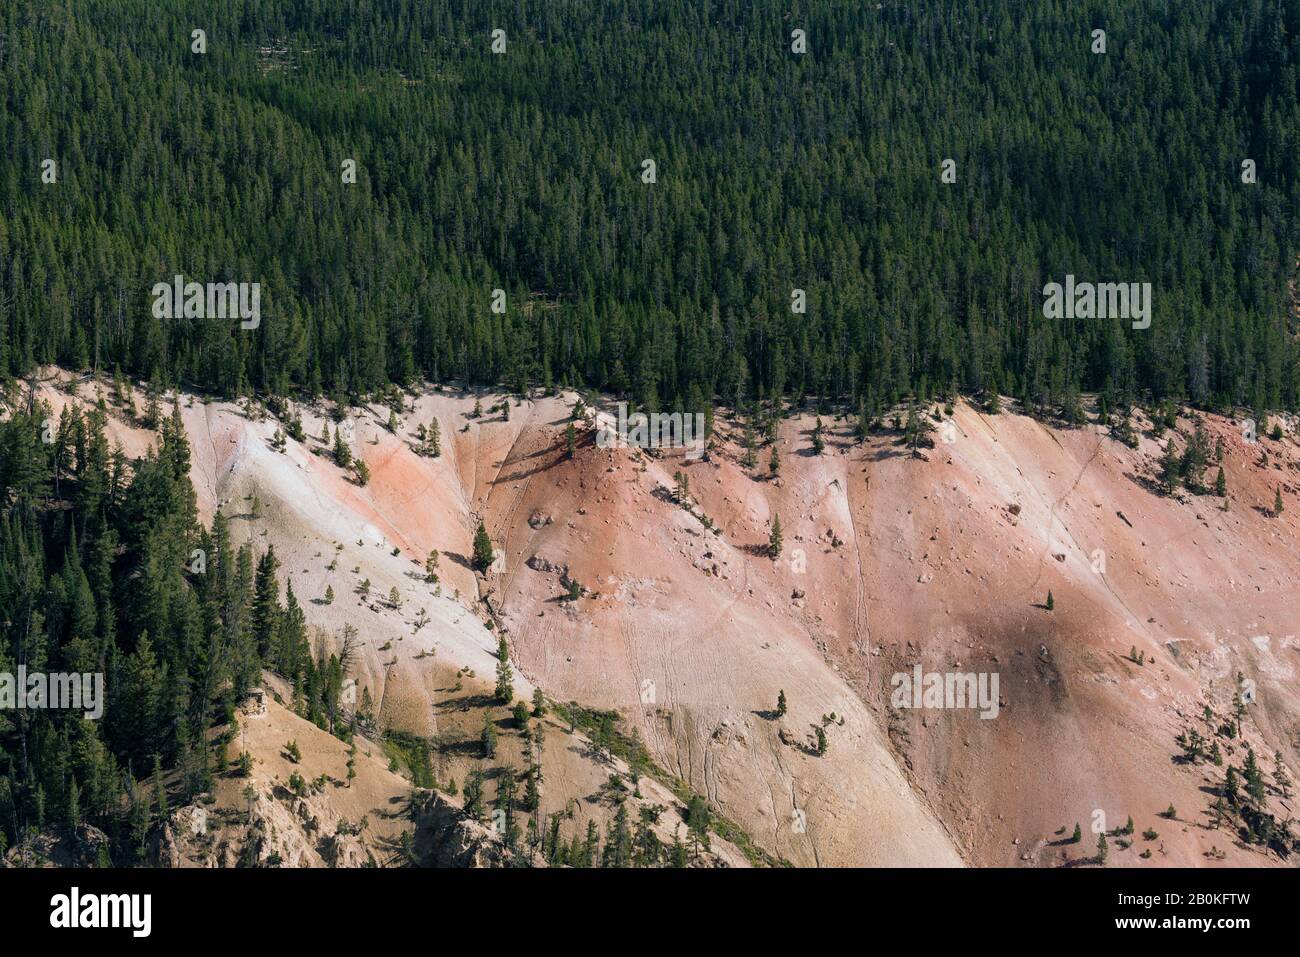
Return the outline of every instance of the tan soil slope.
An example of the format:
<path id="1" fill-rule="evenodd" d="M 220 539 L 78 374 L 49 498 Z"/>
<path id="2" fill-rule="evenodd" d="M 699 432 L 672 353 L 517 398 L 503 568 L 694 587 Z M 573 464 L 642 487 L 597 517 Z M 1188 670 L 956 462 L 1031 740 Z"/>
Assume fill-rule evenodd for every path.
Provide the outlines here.
<path id="1" fill-rule="evenodd" d="M 320 410 L 301 409 L 308 440 L 276 453 L 271 444 L 277 421 L 252 417 L 237 405 L 182 397 L 182 415 L 191 447 L 193 480 L 202 519 L 207 523 L 219 508 L 231 521 L 235 541 L 251 541 L 258 553 L 273 544 L 318 640 L 334 644 L 346 624 L 358 628 L 357 696 L 371 692 L 381 727 L 411 732 L 436 740 L 434 773 L 443 785 L 454 778 L 462 787 L 474 767 L 489 772 L 485 800 L 494 800 L 497 767 L 526 768 L 527 758 L 507 708 L 490 702 L 497 640 L 483 623 L 489 615 L 477 595 L 478 579 L 469 568 L 475 490 L 487 491 L 523 423 L 506 427 L 475 420 L 469 432 L 460 432 L 473 406 L 473 397 L 430 394 L 421 398 L 397 437 L 384 429 L 388 409 L 356 410 L 348 417 L 354 453 L 369 463 L 374 479 L 362 488 L 332 462 L 319 439 L 326 420 Z M 548 716 L 541 814 L 563 813 L 562 836 L 582 835 L 589 819 L 606 831 L 616 807 L 602 789 L 611 775 L 629 772 L 622 760 L 593 752 L 589 740 Z M 627 799 L 633 823 L 641 806 L 661 805 L 667 809 L 654 828 L 668 844 L 676 833 L 686 840 L 684 804 L 660 782 L 641 779 L 639 795 Z M 157 437 L 112 407 L 109 436 L 132 457 L 144 454 Z M 434 414 L 442 420 L 444 454 L 436 460 L 415 455 L 411 433 Z M 249 739 L 249 751 L 282 782 L 291 771 L 280 754 L 279 723 L 267 739 Z M 69 401 L 94 402 L 94 383 L 81 383 L 74 400 L 51 372 L 39 395 L 57 414 Z M 711 852 L 699 858 L 705 866 L 748 866 L 749 860 L 734 844 L 714 835 Z M 488 709 L 499 730 L 499 755 L 484 765 L 476 744 Z M 284 857 L 306 865 L 336 863 L 305 847 L 266 845 Z M 337 753 L 341 743 L 272 703 L 271 714 L 300 725 Z M 330 792 L 331 813 L 350 820 L 352 790 Z M 424 559 L 433 547 L 442 553 L 439 584 L 424 581 Z M 530 699 L 534 687 L 517 667 L 514 684 L 516 699 Z M 341 863 L 357 864 L 365 857 L 354 848 Z M 402 604 L 393 608 L 386 596 L 395 586 Z M 357 591 L 366 578 L 372 583 L 367 597 Z M 326 586 L 334 588 L 334 602 L 324 602 Z M 259 794 L 271 788 L 270 778 L 259 785 Z M 422 609 L 429 622 L 417 622 Z"/>
<path id="2" fill-rule="evenodd" d="M 1224 437 L 1230 512 L 1212 496 L 1164 498 L 1148 488 L 1160 447 L 1147 437 L 1132 451 L 1096 428 L 1052 429 L 1021 415 L 988 416 L 960 404 L 952 438 L 915 461 L 888 435 L 857 445 L 842 423 L 823 457 L 809 454 L 811 417 L 782 423 L 780 481 L 756 480 L 739 467 L 738 435 L 730 434 L 708 463 L 598 449 L 588 441 L 573 462 L 563 457 L 560 420 L 516 450 L 488 497 L 489 529 L 508 546 L 505 570 L 492 580 L 524 670 L 558 693 L 603 703 L 635 717 L 658 757 L 785 856 L 800 863 L 937 863 L 947 850 L 922 801 L 908 797 L 879 742 L 885 729 L 911 780 L 975 863 L 1051 865 L 1089 856 L 1093 847 L 1062 845 L 1056 832 L 1075 823 L 1155 827 L 1162 837 L 1111 853 L 1111 864 L 1210 864 L 1272 861 L 1209 824 L 1208 806 L 1224 769 L 1177 763 L 1175 737 L 1185 726 L 1209 733 L 1199 714 L 1207 704 L 1223 720 L 1241 672 L 1258 686 L 1245 731 L 1268 771 L 1276 748 L 1296 767 L 1294 577 L 1300 561 L 1294 537 L 1296 446 L 1291 438 L 1246 443 L 1236 423 L 1209 416 L 1210 438 Z M 919 663 L 928 671 L 999 672 L 1002 710 L 989 721 L 969 711 L 890 711 L 890 677 Z M 722 528 L 716 537 L 665 495 L 679 467 L 688 475 L 697 510 Z M 812 724 L 832 711 L 846 721 L 829 727 L 830 753 L 819 759 L 803 751 Z M 777 563 L 759 554 L 774 513 L 782 516 L 787 550 Z M 559 601 L 564 568 L 592 593 L 574 604 Z M 1276 519 L 1264 513 L 1278 484 L 1291 507 Z M 767 714 L 781 688 L 791 703 L 785 720 Z M 1225 759 L 1240 766 L 1245 751 L 1225 741 Z M 1270 810 L 1285 820 L 1292 808 L 1275 794 Z M 1142 668 L 1125 659 L 1133 646 L 1146 658 Z M 1052 589 L 1056 611 L 1038 608 Z M 1172 803 L 1178 820 L 1156 817 Z"/>
<path id="3" fill-rule="evenodd" d="M 1147 486 L 1160 448 L 1148 437 L 1133 451 L 1091 427 L 1057 430 L 1018 414 L 991 417 L 959 403 L 951 438 L 913 460 L 890 434 L 854 443 L 847 423 L 830 421 L 826 454 L 809 452 L 810 416 L 781 422 L 781 479 L 756 478 L 740 466 L 739 432 L 719 414 L 718 443 L 707 462 L 596 447 L 587 429 L 572 461 L 563 452 L 570 397 L 512 404 L 508 422 L 498 412 L 472 418 L 473 394 L 423 393 L 392 436 L 382 405 L 354 415 L 354 449 L 372 470 L 370 486 L 358 488 L 309 441 L 278 454 L 268 447 L 274 421 L 253 422 L 231 405 L 190 403 L 185 411 L 203 513 L 247 514 L 256 495 L 264 515 L 242 520 L 245 535 L 274 542 L 312 623 L 336 634 L 346 620 L 362 629 L 364 675 L 388 723 L 429 735 L 448 722 L 447 678 L 461 666 L 490 678 L 494 637 L 481 623 L 492 609 L 506 630 L 524 694 L 533 680 L 555 698 L 618 709 L 638 727 L 658 761 L 708 797 L 771 851 L 800 864 L 1058 864 L 1092 849 L 1059 844 L 1058 828 L 1090 827 L 1099 810 L 1113 828 L 1129 816 L 1161 837 L 1112 854 L 1112 865 L 1207 864 L 1211 847 L 1226 851 L 1225 863 L 1265 863 L 1265 856 L 1204 825 L 1221 768 L 1177 764 L 1174 737 L 1209 705 L 1224 720 L 1241 670 L 1259 688 L 1244 724 L 1266 771 L 1275 748 L 1294 769 L 1300 737 L 1294 688 L 1297 548 L 1296 444 L 1292 439 L 1245 442 L 1237 423 L 1207 416 L 1211 437 L 1224 437 L 1230 512 L 1213 496 L 1162 498 Z M 892 710 L 889 679 L 919 664 L 929 671 L 997 672 L 1001 684 L 999 717 L 986 721 L 970 710 Z M 482 581 L 467 568 L 473 530 L 480 514 L 504 558 Z M 442 458 L 415 455 L 413 429 L 436 415 L 442 426 Z M 763 555 L 771 518 L 779 513 L 786 535 L 780 562 Z M 421 576 L 429 548 L 443 552 L 441 596 Z M 673 473 L 689 475 L 694 516 L 672 500 Z M 560 600 L 565 569 L 588 590 L 576 603 Z M 813 753 L 814 728 L 833 713 L 826 756 Z M 1279 518 L 1264 514 L 1280 484 L 1287 508 Z M 324 419 L 304 408 L 306 432 L 318 437 Z M 397 585 L 401 610 L 375 599 Z M 139 433 L 118 424 L 124 442 L 144 447 Z M 773 714 L 779 690 L 787 694 L 789 714 Z M 364 602 L 353 589 L 368 576 L 372 597 Z M 334 605 L 310 603 L 333 585 Z M 1285 819 L 1291 810 L 1276 796 L 1270 809 Z M 1145 666 L 1127 660 L 1131 646 L 1144 653 Z M 1172 802 L 1179 821 L 1155 817 Z M 1056 610 L 1038 607 L 1051 589 Z M 1239 743 L 1224 756 L 1240 766 Z M 420 607 L 432 621 L 414 629 Z"/>
<path id="4" fill-rule="evenodd" d="M 444 867 L 500 866 L 503 858 L 501 841 L 489 827 L 464 817 L 456 800 L 435 792 L 412 789 L 407 780 L 390 770 L 381 745 L 359 736 L 353 778 L 348 777 L 349 748 L 343 742 L 285 708 L 279 701 L 290 689 L 273 676 L 268 676 L 268 695 L 249 699 L 240 710 L 234 751 L 249 753 L 252 771 L 246 778 L 232 772 L 218 775 L 211 802 L 201 802 L 177 810 L 154 838 L 153 861 L 164 867 L 232 867 L 236 866 L 323 867 L 392 866 L 403 864 L 402 834 L 412 835 L 422 863 Z M 291 741 L 298 747 L 299 756 L 292 760 L 286 748 Z M 295 773 L 306 783 L 296 791 L 292 787 Z"/>
<path id="5" fill-rule="evenodd" d="M 562 446 L 563 406 L 551 403 L 542 418 L 551 422 L 529 441 L 518 443 L 488 497 L 489 529 L 506 547 L 505 567 L 491 582 L 523 670 L 558 694 L 618 709 L 638 724 L 657 759 L 702 792 L 774 852 L 798 864 L 956 865 L 962 862 L 951 841 L 900 772 L 879 724 L 826 659 L 809 630 L 789 611 L 789 587 L 769 576 L 770 563 L 745 552 L 753 537 L 714 536 L 694 517 L 661 497 L 680 458 L 655 461 L 636 452 L 599 450 L 588 435 L 573 461 L 565 460 Z M 702 482 L 736 481 L 735 495 L 752 497 L 748 514 L 765 523 L 762 488 L 701 463 L 690 470 Z M 830 757 L 816 757 L 812 727 L 831 712 L 844 722 L 829 728 Z M 559 601 L 564 567 L 592 594 L 574 603 Z M 790 706 L 784 719 L 771 713 L 783 688 Z"/>
<path id="6" fill-rule="evenodd" d="M 1291 438 L 1245 442 L 1238 424 L 1208 416 L 1210 439 L 1223 438 L 1230 512 L 1213 495 L 1161 497 L 1148 487 L 1161 448 L 1148 437 L 1133 451 L 1091 427 L 1053 431 L 1020 415 L 989 417 L 964 404 L 956 411 L 954 441 L 928 452 L 928 463 L 897 456 L 886 442 L 843 452 L 858 480 L 849 482 L 850 545 L 858 540 L 869 612 L 865 636 L 857 612 L 820 590 L 809 606 L 837 625 L 839 656 L 869 699 L 887 705 L 888 674 L 921 663 L 926 670 L 999 671 L 1004 708 L 997 720 L 982 721 L 970 714 L 909 711 L 896 719 L 908 736 L 895 735 L 923 787 L 943 795 L 941 813 L 981 862 L 1055 863 L 1093 850 L 1052 846 L 1057 828 L 1089 823 L 1100 810 L 1112 828 L 1132 814 L 1139 831 L 1151 824 L 1162 834 L 1150 863 L 1207 864 L 1212 847 L 1228 853 L 1224 863 L 1259 864 L 1265 858 L 1208 825 L 1209 788 L 1222 782 L 1223 769 L 1177 764 L 1175 737 L 1184 727 L 1211 733 L 1199 715 L 1208 704 L 1222 721 L 1231 704 L 1238 671 L 1258 685 L 1246 722 L 1247 736 L 1270 771 L 1275 748 L 1294 769 L 1300 740 L 1295 683 L 1297 598 L 1294 590 L 1300 555 L 1295 539 L 1297 446 Z M 1290 508 L 1277 518 L 1265 514 L 1279 485 Z M 1133 850 L 1112 855 L 1111 863 L 1139 864 L 1140 840 Z M 815 568 L 855 560 L 823 551 Z M 1245 752 L 1229 743 L 1224 759 L 1240 766 Z M 1271 808 L 1282 820 L 1291 816 L 1290 803 L 1275 799 Z M 1176 823 L 1154 817 L 1172 803 L 1180 812 Z M 804 504 L 823 475 L 800 487 Z M 1147 661 L 1142 668 L 1127 659 L 1134 646 Z M 1051 589 L 1056 610 L 1039 608 Z"/>

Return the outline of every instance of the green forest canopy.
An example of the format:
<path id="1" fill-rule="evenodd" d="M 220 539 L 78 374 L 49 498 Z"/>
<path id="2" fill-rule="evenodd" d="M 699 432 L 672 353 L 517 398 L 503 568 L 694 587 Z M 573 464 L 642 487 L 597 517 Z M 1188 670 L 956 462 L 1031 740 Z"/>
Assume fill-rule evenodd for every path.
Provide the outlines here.
<path id="1" fill-rule="evenodd" d="M 1300 0 L 1043 0 L 785 4 L 774 0 L 312 0 L 287 4 L 256 0 L 10 0 L 0 14 L 0 375 L 19 375 L 42 363 L 112 369 L 205 391 L 358 394 L 423 378 L 512 385 L 570 383 L 614 390 L 649 408 L 772 393 L 885 401 L 942 388 L 995 389 L 1046 404 L 1078 389 L 1260 408 L 1300 407 L 1290 284 L 1295 278 L 1300 200 Z M 150 314 L 150 287 L 177 274 L 201 281 L 261 282 L 263 320 L 255 331 L 212 320 L 157 320 Z M 1089 280 L 1153 284 L 1152 327 L 1134 331 L 1124 319 L 1044 319 L 1041 287 L 1070 273 Z M 504 316 L 488 309 L 493 287 L 509 292 Z M 807 315 L 789 310 L 794 287 L 808 290 Z M 793 28 L 807 30 L 808 53 L 791 53 Z M 957 160 L 957 183 L 939 182 L 943 159 Z M 57 160 L 58 183 L 41 182 L 43 159 Z M 1107 30 L 1107 53 L 1092 53 L 1092 29 Z M 342 184 L 343 160 L 357 160 L 357 184 Z M 489 51 L 495 28 L 506 30 L 506 54 Z M 206 30 L 207 53 L 191 52 L 193 29 Z M 657 183 L 641 182 L 644 158 L 656 160 Z M 1242 183 L 1241 162 L 1257 163 L 1258 183 Z"/>

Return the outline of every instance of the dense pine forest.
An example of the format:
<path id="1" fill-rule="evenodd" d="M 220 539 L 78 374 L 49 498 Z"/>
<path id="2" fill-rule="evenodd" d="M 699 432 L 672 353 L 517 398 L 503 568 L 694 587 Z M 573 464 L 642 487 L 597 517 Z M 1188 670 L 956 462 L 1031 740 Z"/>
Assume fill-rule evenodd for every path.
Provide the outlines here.
<path id="1" fill-rule="evenodd" d="M 103 402 L 84 415 L 70 409 L 57 418 L 37 401 L 0 424 L 0 672 L 101 673 L 105 695 L 102 720 L 83 720 L 81 710 L 0 708 L 0 853 L 46 827 L 90 824 L 109 835 L 100 864 L 142 861 L 150 831 L 166 814 L 168 795 L 188 802 L 237 760 L 227 736 L 209 748 L 203 735 L 213 725 L 231 722 L 236 704 L 269 666 L 294 680 L 302 715 L 343 736 L 352 730 L 335 726 L 345 665 L 336 654 L 313 661 L 302 610 L 289 583 L 282 606 L 275 553 L 233 546 L 226 519 L 218 513 L 210 530 L 197 523 L 188 444 L 176 410 L 161 421 L 157 450 L 131 463 L 104 436 L 108 410 Z"/>
<path id="2" fill-rule="evenodd" d="M 1014 395 L 1033 408 L 1072 407 L 1083 390 L 1114 402 L 1182 400 L 1204 408 L 1300 408 L 1295 281 L 1300 243 L 1300 0 L 961 0 L 869 3 L 757 0 L 216 0 L 10 0 L 0 8 L 0 590 L 0 671 L 102 672 L 108 697 L 102 722 L 63 710 L 0 711 L 0 852 L 46 826 L 92 824 L 110 835 L 102 863 L 136 863 L 169 798 L 199 795 L 226 763 L 225 744 L 203 745 L 267 667 L 291 680 L 299 713 L 334 733 L 346 660 L 315 656 L 291 582 L 282 597 L 274 553 L 233 546 L 225 518 L 199 523 L 180 413 L 150 412 L 158 447 L 135 462 L 107 443 L 105 405 L 53 419 L 17 380 L 46 365 L 135 376 L 151 385 L 228 396 L 327 396 L 341 403 L 420 380 L 608 390 L 650 411 L 785 397 L 870 408 L 953 390 Z M 155 317 L 150 290 L 177 275 L 200 281 L 261 283 L 261 322 Z M 1134 330 L 1127 318 L 1045 318 L 1043 285 L 1065 279 L 1152 284 L 1151 326 Z M 806 311 L 792 310 L 792 290 L 806 292 Z"/>
<path id="3" fill-rule="evenodd" d="M 810 2 L 647 0 L 315 0 L 303 2 L 148 0 L 13 1 L 0 12 L 0 376 L 18 376 L 43 363 L 111 371 L 220 394 L 298 392 L 346 399 L 422 377 L 523 387 L 566 383 L 613 390 L 650 409 L 777 394 L 879 403 L 951 389 L 1000 391 L 1045 406 L 1083 390 L 1107 391 L 1117 400 L 1178 398 L 1204 406 L 1300 406 L 1292 301 L 1300 203 L 1300 0 L 1190 0 Z M 253 331 L 212 319 L 157 320 L 150 311 L 150 288 L 173 277 L 262 283 L 262 323 Z M 1044 319 L 1042 287 L 1067 275 L 1103 282 L 1151 282 L 1154 305 L 1148 330 L 1119 319 Z M 807 290 L 807 313 L 791 312 L 791 289 Z M 807 53 L 792 51 L 792 30 L 806 31 Z M 1093 29 L 1106 30 L 1106 53 L 1094 52 Z M 492 311 L 493 289 L 505 289 L 505 312 Z M 356 183 L 344 183 L 344 161 L 356 161 Z M 655 182 L 643 181 L 643 160 L 655 161 Z M 1248 158 L 1258 180 L 1242 182 Z M 949 158 L 957 181 L 940 178 Z"/>

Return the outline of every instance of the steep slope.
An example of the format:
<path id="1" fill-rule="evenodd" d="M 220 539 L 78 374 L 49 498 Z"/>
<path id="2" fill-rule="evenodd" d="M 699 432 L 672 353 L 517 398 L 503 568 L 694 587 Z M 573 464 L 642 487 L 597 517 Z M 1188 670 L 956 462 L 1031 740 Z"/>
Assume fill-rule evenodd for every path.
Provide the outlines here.
<path id="1" fill-rule="evenodd" d="M 1207 416 L 1209 440 L 1223 439 L 1229 511 L 1213 495 L 1164 497 L 1152 490 L 1159 445 L 1148 435 L 1132 450 L 1096 426 L 1058 430 L 1018 414 L 992 417 L 960 403 L 950 428 L 923 460 L 908 455 L 894 434 L 855 444 L 842 424 L 820 457 L 809 449 L 813 418 L 797 417 L 781 424 L 781 479 L 757 480 L 740 467 L 739 432 L 725 425 L 710 462 L 585 446 L 568 462 L 557 430 L 516 448 L 516 464 L 487 497 L 495 538 L 509 543 L 504 571 L 493 582 L 523 668 L 544 684 L 634 715 L 657 755 L 790 859 L 802 863 L 942 863 L 945 841 L 922 802 L 930 802 L 962 851 L 981 864 L 1077 862 L 1094 849 L 1060 842 L 1076 823 L 1154 827 L 1163 837 L 1112 856 L 1112 863 L 1137 863 L 1150 842 L 1153 863 L 1263 862 L 1267 857 L 1212 823 L 1209 808 L 1224 767 L 1182 763 L 1175 739 L 1186 728 L 1209 736 L 1230 710 L 1241 671 L 1247 700 L 1246 737 L 1269 770 L 1275 749 L 1295 767 L 1295 600 L 1289 589 L 1300 561 L 1293 533 L 1296 508 L 1271 516 L 1273 491 L 1294 499 L 1297 448 L 1293 438 L 1247 440 L 1241 423 Z M 998 673 L 1002 709 L 992 721 L 971 711 L 890 709 L 891 678 L 920 664 L 926 672 Z M 688 475 L 694 510 L 722 530 L 716 537 L 671 498 L 677 469 Z M 809 728 L 831 712 L 846 719 L 829 727 L 829 754 L 811 757 Z M 777 563 L 762 554 L 772 517 L 781 516 L 787 548 Z M 920 800 L 908 796 L 879 742 L 886 729 Z M 592 592 L 575 603 L 560 602 L 562 571 Z M 1240 767 L 1245 754 L 1240 742 L 1224 742 L 1224 760 Z M 783 688 L 791 706 L 783 721 L 767 713 Z M 1274 795 L 1278 819 L 1290 817 L 1290 801 Z M 1156 818 L 1171 805 L 1182 810 L 1171 822 Z M 1193 425 L 1183 417 L 1179 449 Z M 1039 607 L 1053 591 L 1055 610 Z"/>
<path id="2" fill-rule="evenodd" d="M 181 396 L 181 411 L 191 448 L 191 475 L 205 523 L 220 509 L 231 521 L 236 541 L 250 541 L 258 553 L 272 545 L 303 607 L 317 647 L 336 649 L 345 626 L 357 629 L 354 703 L 372 700 L 377 729 L 417 735 L 430 752 L 431 773 L 445 789 L 453 780 L 463 786 L 474 769 L 487 775 L 485 801 L 490 805 L 505 769 L 526 770 L 530 751 L 509 711 L 493 698 L 496 646 L 468 559 L 474 524 L 460 477 L 473 489 L 474 457 L 459 462 L 449 436 L 449 453 L 435 460 L 416 456 L 409 441 L 384 430 L 387 414 L 356 413 L 341 423 L 357 456 L 371 463 L 376 479 L 365 488 L 335 465 L 322 441 L 287 442 L 283 453 L 273 447 L 277 423 L 254 405 L 244 407 Z M 536 722 L 544 727 L 544 781 L 536 819 L 540 828 L 558 813 L 564 838 L 581 837 L 590 820 L 605 833 L 622 805 L 635 825 L 641 808 L 657 813 L 652 829 L 664 844 L 687 839 L 685 793 L 670 781 L 635 775 L 628 762 L 552 713 Z M 285 743 L 273 735 L 246 743 L 256 762 L 264 760 L 281 773 L 255 786 L 266 821 L 287 824 L 273 800 L 290 771 L 279 752 Z M 69 401 L 87 406 L 98 399 L 96 385 L 49 370 L 38 392 L 55 417 Z M 108 429 L 111 440 L 132 457 L 144 454 L 156 438 L 125 408 L 112 403 Z M 747 866 L 763 855 L 716 834 L 697 862 L 706 866 Z M 336 853 L 269 842 L 262 851 L 308 865 L 340 863 Z M 486 717 L 499 731 L 496 757 L 484 760 L 478 743 Z M 440 582 L 427 582 L 423 560 L 434 546 L 441 551 Z M 515 700 L 530 701 L 535 687 L 517 668 L 513 680 Z M 342 864 L 386 857 L 370 845 L 344 853 Z M 307 432 L 322 436 L 327 418 L 303 409 Z M 344 747 L 337 739 L 317 731 L 335 753 Z M 282 716 L 316 732 L 315 727 L 287 712 Z M 628 796 L 610 785 L 615 775 L 625 783 Z M 459 808 L 464 796 L 438 799 Z M 492 448 L 492 430 L 485 429 L 485 451 Z M 334 808 L 330 814 L 345 820 L 347 808 Z M 144 408 L 145 396 L 134 394 L 135 407 Z M 464 397 L 445 401 L 470 408 Z M 288 702 L 292 692 L 282 687 L 280 697 Z M 396 588 L 398 604 L 386 597 Z"/>
<path id="3" fill-rule="evenodd" d="M 538 684 L 552 699 L 619 711 L 657 759 L 772 853 L 799 864 L 1080 864 L 1096 839 L 1068 843 L 1073 824 L 1154 827 L 1160 837 L 1114 850 L 1110 864 L 1262 864 L 1276 859 L 1214 824 L 1210 810 L 1224 767 L 1180 760 L 1177 735 L 1190 727 L 1209 737 L 1229 716 L 1235 692 L 1247 692 L 1243 734 L 1270 773 L 1275 750 L 1296 767 L 1295 619 L 1297 447 L 1290 419 L 1281 440 L 1245 435 L 1242 422 L 1204 416 L 1211 441 L 1222 438 L 1229 510 L 1216 496 L 1160 495 L 1153 479 L 1163 442 L 1145 433 L 1131 449 L 1094 424 L 1067 429 L 1011 412 L 993 416 L 960 402 L 922 458 L 912 457 L 890 429 L 858 442 L 846 421 L 827 420 L 825 453 L 811 451 L 812 416 L 788 416 L 779 425 L 780 478 L 743 466 L 740 425 L 720 414 L 710 456 L 596 446 L 588 421 L 578 424 L 575 455 L 566 454 L 565 430 L 575 396 L 510 400 L 441 389 L 406 396 L 393 434 L 386 405 L 348 412 L 347 431 L 372 477 L 363 488 L 332 463 L 319 439 L 272 449 L 275 422 L 224 403 L 183 402 L 203 516 L 221 507 L 259 547 L 273 542 L 313 624 L 333 638 L 349 622 L 361 631 L 359 686 L 371 693 L 384 726 L 441 739 L 436 774 L 465 781 L 481 716 L 473 686 L 490 689 L 496 629 L 508 637 L 521 697 Z M 894 675 L 923 671 L 997 674 L 997 717 L 966 709 L 910 709 L 891 704 Z M 603 821 L 599 788 L 608 771 L 583 748 L 549 747 L 546 811 L 567 808 L 570 796 Z M 477 519 L 482 518 L 499 555 L 492 571 L 479 577 L 468 566 Z M 418 455 L 414 430 L 436 418 L 442 426 L 442 456 Z M 114 435 L 138 455 L 149 435 L 118 417 Z M 775 562 L 765 547 L 774 517 L 780 516 L 785 546 Z M 326 409 L 301 408 L 307 434 L 320 436 Z M 441 552 L 438 585 L 424 581 L 423 562 L 431 548 Z M 1221 739 L 1225 761 L 1242 765 L 1241 739 Z M 1280 821 L 1290 816 L 1290 800 L 1275 792 L 1268 798 Z M 685 504 L 674 494 L 679 470 L 690 482 Z M 1179 419 L 1179 449 L 1194 423 Z M 43 393 L 56 406 L 68 397 L 49 387 Z M 1270 514 L 1279 488 L 1287 510 Z M 401 608 L 381 598 L 397 587 Z"/>

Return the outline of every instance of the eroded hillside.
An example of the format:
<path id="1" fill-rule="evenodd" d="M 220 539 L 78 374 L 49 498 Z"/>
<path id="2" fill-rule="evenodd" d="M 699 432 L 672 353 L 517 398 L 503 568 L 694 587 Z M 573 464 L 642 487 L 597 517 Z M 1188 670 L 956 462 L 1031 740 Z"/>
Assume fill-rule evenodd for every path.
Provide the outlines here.
<path id="1" fill-rule="evenodd" d="M 1158 439 L 1145 415 L 1135 415 L 1135 448 L 1094 420 L 1073 428 L 1006 411 L 994 416 L 968 403 L 931 411 L 935 445 L 914 457 L 888 422 L 861 441 L 847 419 L 824 418 L 824 452 L 812 450 L 813 415 L 789 414 L 778 425 L 776 477 L 765 442 L 747 468 L 742 425 L 720 412 L 708 457 L 596 446 L 589 419 L 576 421 L 572 455 L 566 437 L 575 395 L 519 398 L 424 389 L 395 408 L 375 403 L 336 419 L 325 405 L 297 407 L 308 439 L 276 448 L 277 421 L 254 407 L 181 399 L 203 518 L 220 509 L 259 550 L 272 543 L 311 623 L 330 641 L 349 623 L 359 630 L 358 694 L 369 693 L 380 726 L 463 745 L 439 750 L 437 777 L 466 779 L 480 718 L 472 686 L 490 687 L 497 633 L 507 635 L 520 698 L 539 686 L 550 699 L 620 712 L 662 767 L 691 786 L 770 854 L 804 865 L 1075 865 L 1091 855 L 1095 820 L 1111 832 L 1132 816 L 1138 833 L 1112 844 L 1109 865 L 1265 864 L 1279 857 L 1239 839 L 1235 821 L 1214 826 L 1212 809 L 1229 763 L 1241 767 L 1248 742 L 1266 773 L 1269 811 L 1286 821 L 1292 802 L 1274 782 L 1275 754 L 1295 768 L 1300 737 L 1296 698 L 1297 450 L 1293 421 L 1279 418 L 1280 439 L 1219 416 L 1202 417 L 1207 441 L 1223 448 L 1205 474 L 1206 494 L 1162 491 L 1158 463 L 1168 440 L 1184 449 L 1196 426 L 1186 415 Z M 997 674 L 997 717 L 966 709 L 903 709 L 890 702 L 894 675 L 922 671 Z M 545 809 L 596 808 L 608 768 L 557 726 L 549 749 Z M 321 436 L 326 425 L 345 434 L 370 474 L 365 486 L 336 464 Z M 122 410 L 113 410 L 112 434 L 131 455 L 142 454 L 152 437 Z M 500 558 L 485 575 L 470 568 L 474 530 L 481 517 Z M 1186 755 L 1176 739 L 1190 730 L 1218 742 L 1222 764 Z M 441 455 L 423 454 L 417 428 L 440 422 Z M 1244 690 L 1241 736 L 1218 735 Z M 784 546 L 774 561 L 767 543 L 778 515 Z M 41 393 L 56 409 L 70 397 L 51 383 Z M 438 550 L 438 583 L 426 581 L 425 559 Z M 1228 496 L 1212 494 L 1220 455 Z M 1068 840 L 1077 821 L 1087 835 L 1081 845 Z M 665 789 L 654 801 L 681 804 Z"/>

